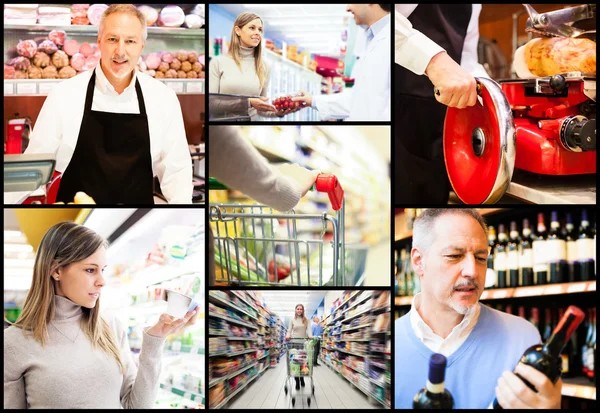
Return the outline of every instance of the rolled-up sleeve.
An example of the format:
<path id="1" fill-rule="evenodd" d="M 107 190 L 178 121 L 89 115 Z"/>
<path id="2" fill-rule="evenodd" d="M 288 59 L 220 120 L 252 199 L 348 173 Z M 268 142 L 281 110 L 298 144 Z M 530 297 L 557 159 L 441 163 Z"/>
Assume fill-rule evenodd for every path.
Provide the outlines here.
<path id="1" fill-rule="evenodd" d="M 395 63 L 409 70 L 418 75 L 423 75 L 432 57 L 445 50 L 419 31 L 413 28 L 411 22 L 404 16 L 400 10 L 400 6 L 396 6 L 395 15 Z"/>

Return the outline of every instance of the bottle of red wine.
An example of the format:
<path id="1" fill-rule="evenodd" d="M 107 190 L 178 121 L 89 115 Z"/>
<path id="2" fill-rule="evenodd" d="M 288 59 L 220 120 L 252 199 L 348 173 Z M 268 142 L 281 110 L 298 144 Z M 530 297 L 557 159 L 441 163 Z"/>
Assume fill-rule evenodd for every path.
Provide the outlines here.
<path id="1" fill-rule="evenodd" d="M 568 269 L 567 262 L 567 256 L 566 241 L 560 229 L 560 223 L 558 219 L 558 215 L 556 211 L 552 211 L 550 229 L 546 242 L 546 254 L 549 265 L 550 275 L 550 283 L 561 283 L 566 282 Z"/>
<path id="2" fill-rule="evenodd" d="M 580 266 L 580 281 L 588 281 L 594 279 L 594 257 L 595 253 L 594 238 L 591 227 L 589 223 L 586 210 L 584 208 L 581 215 L 581 221 L 579 231 L 579 236 L 577 241 L 578 255 L 578 259 Z"/>
<path id="3" fill-rule="evenodd" d="M 562 363 L 561 353 L 565 345 L 586 315 L 582 310 L 575 306 L 569 306 L 564 315 L 554 330 L 552 335 L 547 342 L 529 347 L 522 356 L 519 362 L 532 367 L 541 372 L 549 378 L 553 384 L 561 377 Z M 531 390 L 536 391 L 535 387 L 517 373 L 517 375 Z M 503 409 L 496 399 L 493 404 L 494 409 Z"/>
<path id="4" fill-rule="evenodd" d="M 452 395 L 445 387 L 445 372 L 447 361 L 444 355 L 437 353 L 431 356 L 429 364 L 429 375 L 426 383 L 426 387 L 420 390 L 415 396 L 413 400 L 413 409 L 444 409 L 446 410 L 453 409 L 454 403 Z"/>
<path id="5" fill-rule="evenodd" d="M 520 286 L 530 286 L 534 284 L 533 255 L 531 230 L 529 221 L 526 217 L 523 221 L 523 227 L 520 245 L 521 252 L 519 258 L 519 264 L 521 275 L 521 279 Z"/>
<path id="6" fill-rule="evenodd" d="M 567 279 L 568 282 L 575 282 L 580 280 L 580 272 L 578 260 L 577 239 L 575 232 L 574 226 L 571 213 L 567 213 L 566 216 L 565 234 L 565 238 L 567 249 L 568 272 Z"/>
<path id="7" fill-rule="evenodd" d="M 537 231 L 533 240 L 532 244 L 534 260 L 534 272 L 536 280 L 536 284 L 540 285 L 547 284 L 548 272 L 548 263 L 546 253 L 546 244 L 547 232 L 544 220 L 544 216 L 543 213 L 538 213 Z"/>
<path id="8" fill-rule="evenodd" d="M 520 244 L 519 234 L 516 221 L 511 221 L 510 226 L 510 232 L 509 236 L 507 257 L 508 277 L 509 281 L 508 286 L 512 288 L 518 287 L 520 282 L 519 277 L 519 242 Z"/>
<path id="9" fill-rule="evenodd" d="M 495 246 L 494 267 L 497 274 L 497 288 L 507 288 L 507 250 L 508 246 L 507 237 L 504 224 L 499 224 L 498 229 L 498 241 Z"/>

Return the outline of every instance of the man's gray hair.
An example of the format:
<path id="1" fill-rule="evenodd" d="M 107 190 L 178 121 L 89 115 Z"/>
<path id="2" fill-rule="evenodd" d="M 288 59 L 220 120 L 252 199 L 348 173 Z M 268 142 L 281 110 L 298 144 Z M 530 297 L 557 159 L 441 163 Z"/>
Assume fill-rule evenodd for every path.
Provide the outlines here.
<path id="1" fill-rule="evenodd" d="M 134 5 L 130 4 L 111 4 L 103 13 L 99 24 L 98 37 L 100 38 L 104 29 L 105 21 L 108 16 L 114 13 L 126 13 L 135 16 L 140 22 L 143 28 L 142 35 L 143 42 L 145 43 L 147 36 L 147 28 L 146 19 L 143 13 L 138 10 Z"/>
<path id="2" fill-rule="evenodd" d="M 450 214 L 470 216 L 478 222 L 487 236 L 487 226 L 483 217 L 475 209 L 469 208 L 428 208 L 423 210 L 422 214 L 417 217 L 413 225 L 412 247 L 416 248 L 424 254 L 426 254 L 429 248 L 433 244 L 436 235 L 434 231 L 435 222 L 439 217 Z"/>

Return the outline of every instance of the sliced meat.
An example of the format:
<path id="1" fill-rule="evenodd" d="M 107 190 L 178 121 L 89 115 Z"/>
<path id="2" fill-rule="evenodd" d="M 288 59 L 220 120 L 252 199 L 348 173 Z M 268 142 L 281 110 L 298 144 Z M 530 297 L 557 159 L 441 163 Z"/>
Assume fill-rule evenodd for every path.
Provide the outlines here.
<path id="1" fill-rule="evenodd" d="M 44 40 L 44 41 L 40 43 L 38 47 L 38 51 L 41 51 L 49 55 L 51 55 L 58 51 L 58 46 L 51 40 Z"/>
<path id="2" fill-rule="evenodd" d="M 72 25 L 90 25 L 90 22 L 87 16 L 83 16 L 81 17 L 72 17 L 71 22 Z"/>
<path id="3" fill-rule="evenodd" d="M 32 40 L 26 40 L 24 41 L 20 41 L 17 45 L 17 51 L 19 55 L 28 58 L 32 58 L 35 54 L 37 51 L 37 44 Z"/>
<path id="4" fill-rule="evenodd" d="M 87 42 L 85 42 L 80 45 L 79 52 L 80 53 L 86 57 L 88 57 L 92 55 L 93 54 L 93 50 L 91 45 Z"/>
<path id="5" fill-rule="evenodd" d="M 194 14 L 190 14 L 186 16 L 185 15 L 185 19 L 184 23 L 187 28 L 197 29 L 202 27 L 205 23 L 204 18 Z"/>
<path id="6" fill-rule="evenodd" d="M 20 71 L 27 71 L 31 64 L 29 59 L 25 57 L 21 56 L 20 56 L 11 60 L 9 64 L 12 66 L 14 66 L 15 70 Z"/>
<path id="7" fill-rule="evenodd" d="M 98 26 L 101 19 L 103 12 L 109 7 L 105 4 L 94 4 L 89 7 L 89 8 L 87 12 L 87 16 L 89 20 L 92 25 Z"/>
<path id="8" fill-rule="evenodd" d="M 65 41 L 66 34 L 64 31 L 60 30 L 52 30 L 49 34 L 48 36 L 49 40 L 50 40 L 58 46 L 63 46 Z"/>
<path id="9" fill-rule="evenodd" d="M 77 41 L 73 39 L 70 39 L 65 42 L 63 49 L 67 55 L 72 56 L 79 52 L 79 45 Z"/>
<path id="10" fill-rule="evenodd" d="M 169 64 L 173 62 L 174 57 L 172 53 L 170 52 L 163 52 L 161 55 L 161 60 Z"/>
<path id="11" fill-rule="evenodd" d="M 84 55 L 80 53 L 76 53 L 71 59 L 70 64 L 71 67 L 77 71 L 83 71 L 86 63 L 86 59 Z"/>
<path id="12" fill-rule="evenodd" d="M 155 70 L 159 67 L 161 60 L 157 53 L 151 53 L 146 57 L 145 62 L 148 68 L 148 69 Z"/>

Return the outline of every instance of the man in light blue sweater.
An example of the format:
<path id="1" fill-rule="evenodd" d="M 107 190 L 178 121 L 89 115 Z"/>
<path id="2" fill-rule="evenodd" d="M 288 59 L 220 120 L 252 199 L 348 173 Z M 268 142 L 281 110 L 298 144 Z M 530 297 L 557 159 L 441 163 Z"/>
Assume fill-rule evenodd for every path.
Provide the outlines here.
<path id="1" fill-rule="evenodd" d="M 436 352 L 447 356 L 445 385 L 454 397 L 454 408 L 489 408 L 495 397 L 503 408 L 560 408 L 562 383 L 560 378 L 555 385 L 543 374 L 529 366 L 520 364 L 515 368 L 523 352 L 530 346 L 541 342 L 540 334 L 534 326 L 524 319 L 492 309 L 478 302 L 484 287 L 488 252 L 486 223 L 474 209 L 446 209 L 426 209 L 414 224 L 411 257 L 414 270 L 421 280 L 421 292 L 415 296 L 410 312 L 395 322 L 395 408 L 412 408 L 412 399 L 427 381 L 429 357 Z M 534 385 L 538 392 L 530 389 L 514 374 L 513 370 Z"/>

